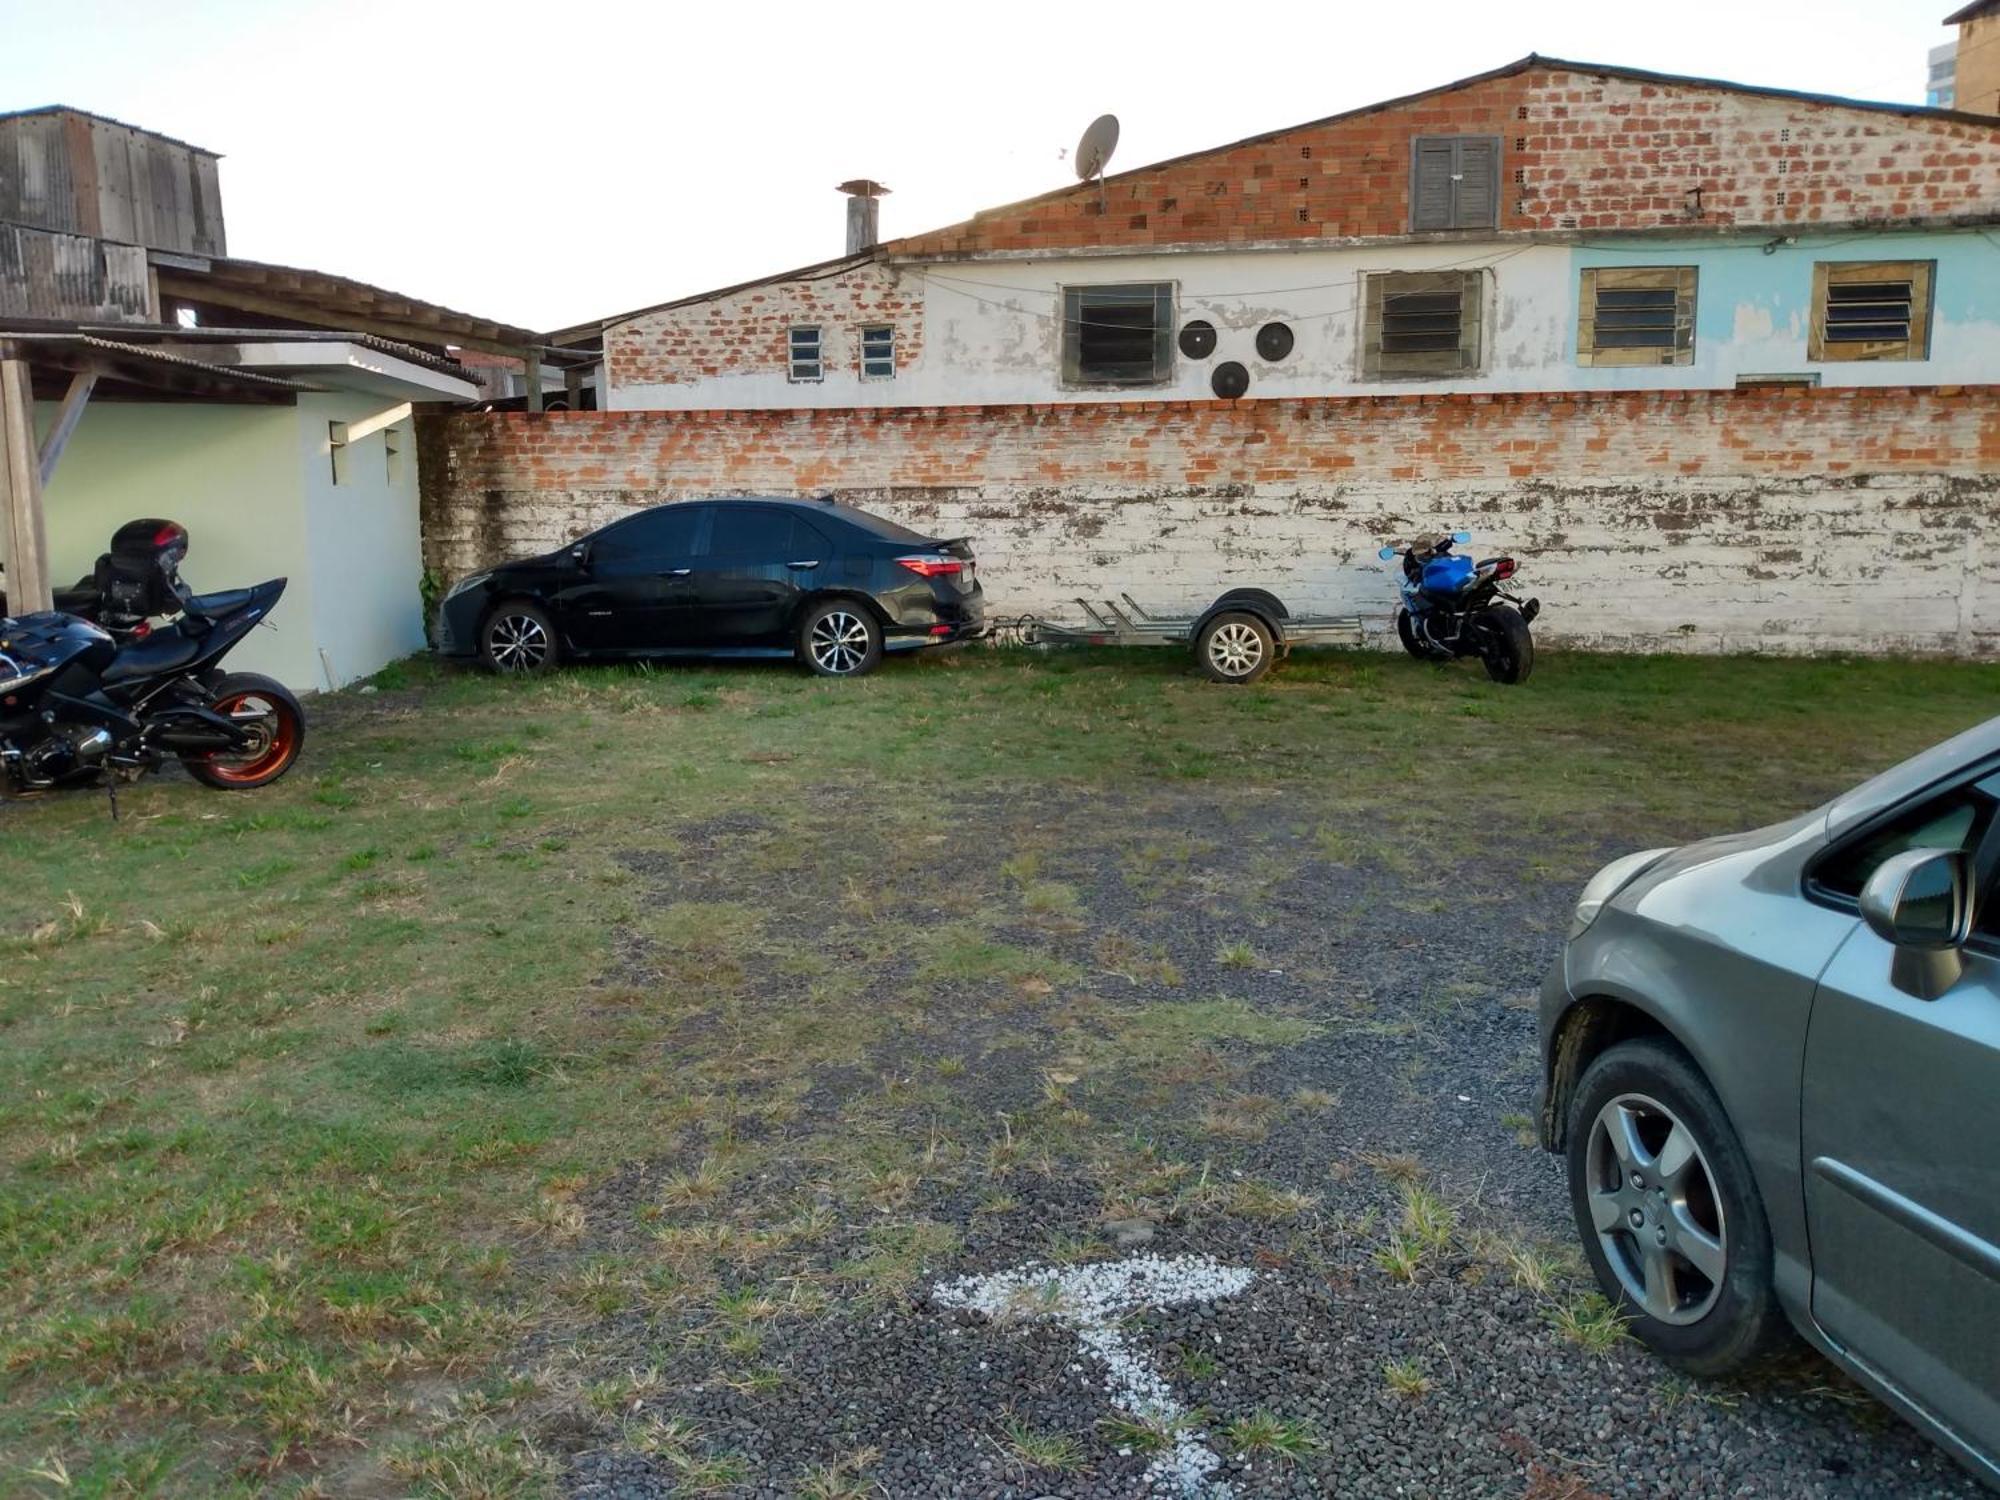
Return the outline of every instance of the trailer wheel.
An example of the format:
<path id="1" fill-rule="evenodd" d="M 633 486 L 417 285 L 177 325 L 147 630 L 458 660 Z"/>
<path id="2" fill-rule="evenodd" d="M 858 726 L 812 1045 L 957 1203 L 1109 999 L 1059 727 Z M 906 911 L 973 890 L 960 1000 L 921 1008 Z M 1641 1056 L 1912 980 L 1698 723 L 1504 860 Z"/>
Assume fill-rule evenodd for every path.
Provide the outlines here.
<path id="1" fill-rule="evenodd" d="M 1254 682 L 1270 669 L 1276 656 L 1274 636 L 1268 625 L 1254 614 L 1243 612 L 1226 612 L 1213 617 L 1200 631 L 1196 644 L 1196 657 L 1203 673 L 1212 681 L 1233 684 Z"/>

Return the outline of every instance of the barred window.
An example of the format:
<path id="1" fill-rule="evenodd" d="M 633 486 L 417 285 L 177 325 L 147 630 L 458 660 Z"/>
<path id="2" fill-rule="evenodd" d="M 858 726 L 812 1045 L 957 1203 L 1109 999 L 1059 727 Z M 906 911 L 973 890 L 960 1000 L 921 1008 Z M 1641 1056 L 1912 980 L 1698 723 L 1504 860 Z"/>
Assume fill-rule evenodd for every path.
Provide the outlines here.
<path id="1" fill-rule="evenodd" d="M 896 373 L 893 326 L 865 326 L 861 331 L 861 373 L 864 379 L 892 379 Z"/>
<path id="2" fill-rule="evenodd" d="M 1364 378 L 1460 374 L 1479 370 L 1482 361 L 1484 272 L 1466 271 L 1373 274 L 1366 277 L 1362 367 Z"/>
<path id="3" fill-rule="evenodd" d="M 789 380 L 796 382 L 813 382 L 823 379 L 821 328 L 816 325 L 793 326 L 789 331 Z"/>

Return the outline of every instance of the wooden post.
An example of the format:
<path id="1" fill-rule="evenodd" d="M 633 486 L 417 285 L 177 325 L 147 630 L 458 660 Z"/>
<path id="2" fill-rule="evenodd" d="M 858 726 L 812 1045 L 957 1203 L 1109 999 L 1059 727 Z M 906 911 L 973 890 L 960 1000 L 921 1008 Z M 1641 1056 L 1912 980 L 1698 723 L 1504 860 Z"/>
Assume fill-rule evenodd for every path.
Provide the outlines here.
<path id="1" fill-rule="evenodd" d="M 564 371 L 565 393 L 568 409 L 572 411 L 582 410 L 582 370 L 578 367 L 572 366 Z"/>
<path id="2" fill-rule="evenodd" d="M 40 444 L 38 462 L 40 482 L 44 489 L 49 484 L 69 439 L 82 415 L 98 377 L 95 371 L 84 371 L 74 375 L 52 425 Z"/>
<path id="3" fill-rule="evenodd" d="M 0 357 L 0 545 L 4 545 L 9 612 L 16 615 L 52 609 L 52 596 L 38 454 L 34 430 L 31 379 L 25 360 Z"/>
<path id="4" fill-rule="evenodd" d="M 523 360 L 524 389 L 526 396 L 526 408 L 529 412 L 540 413 L 544 410 L 539 349 L 525 349 L 520 353 Z"/>

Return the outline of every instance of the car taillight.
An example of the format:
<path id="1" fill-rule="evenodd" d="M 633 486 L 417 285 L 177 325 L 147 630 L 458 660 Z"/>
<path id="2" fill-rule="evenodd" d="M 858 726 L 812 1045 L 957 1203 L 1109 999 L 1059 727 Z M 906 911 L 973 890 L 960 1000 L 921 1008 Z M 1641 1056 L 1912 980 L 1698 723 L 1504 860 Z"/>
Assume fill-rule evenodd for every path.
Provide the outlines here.
<path id="1" fill-rule="evenodd" d="M 940 555 L 910 555 L 897 558 L 897 563 L 923 577 L 947 576 L 961 573 L 965 566 L 962 560 Z"/>

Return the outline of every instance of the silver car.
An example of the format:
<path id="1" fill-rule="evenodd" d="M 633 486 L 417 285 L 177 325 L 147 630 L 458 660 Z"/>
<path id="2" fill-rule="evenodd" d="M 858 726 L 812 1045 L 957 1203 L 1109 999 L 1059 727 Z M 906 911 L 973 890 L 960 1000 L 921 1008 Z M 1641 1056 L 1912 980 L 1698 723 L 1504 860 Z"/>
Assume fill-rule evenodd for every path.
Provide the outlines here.
<path id="1" fill-rule="evenodd" d="M 1903 763 L 1814 811 L 1762 830 L 1619 858 L 1588 882 L 1541 1000 L 1542 1081 L 1537 1113 L 1543 1146 L 1566 1155 L 1574 1211 L 1590 1266 L 1644 1343 L 1691 1374 L 1718 1375 L 1756 1360 L 1790 1326 L 1989 1482 L 2000 1486 L 2000 817 L 2000 717 Z"/>

